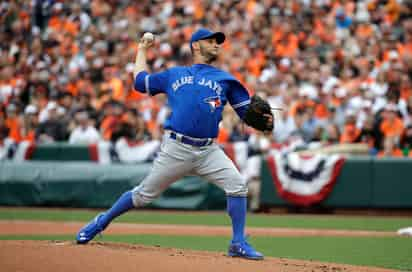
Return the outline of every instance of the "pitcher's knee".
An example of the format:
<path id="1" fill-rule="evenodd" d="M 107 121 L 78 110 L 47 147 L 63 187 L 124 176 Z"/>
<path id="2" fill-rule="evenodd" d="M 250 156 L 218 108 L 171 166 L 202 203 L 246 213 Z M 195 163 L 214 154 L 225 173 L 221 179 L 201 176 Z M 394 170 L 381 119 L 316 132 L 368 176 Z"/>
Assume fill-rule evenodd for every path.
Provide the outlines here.
<path id="1" fill-rule="evenodd" d="M 226 195 L 237 196 L 247 196 L 248 192 L 248 187 L 245 179 L 243 178 L 239 178 L 237 179 L 233 179 L 229 181 L 224 184 L 224 188 Z"/>
<path id="2" fill-rule="evenodd" d="M 132 191 L 132 195 L 133 205 L 136 207 L 142 207 L 147 205 L 154 201 L 158 196 L 158 194 L 145 192 L 142 187 L 143 186 L 136 186 Z"/>

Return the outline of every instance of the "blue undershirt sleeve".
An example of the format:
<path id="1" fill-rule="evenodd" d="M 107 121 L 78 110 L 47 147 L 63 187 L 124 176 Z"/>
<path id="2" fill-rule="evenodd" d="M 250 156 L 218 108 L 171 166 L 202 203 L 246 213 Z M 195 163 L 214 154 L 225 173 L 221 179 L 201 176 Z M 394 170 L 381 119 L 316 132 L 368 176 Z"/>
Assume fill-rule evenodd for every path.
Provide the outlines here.
<path id="1" fill-rule="evenodd" d="M 141 71 L 143 72 L 138 73 L 135 79 L 134 84 L 134 89 L 139 92 L 144 93 L 146 93 L 145 80 L 146 76 L 149 75 L 146 71 Z"/>
<path id="2" fill-rule="evenodd" d="M 245 105 L 240 107 L 236 109 L 235 110 L 239 117 L 243 120 L 244 117 L 248 108 L 249 104 L 247 105 Z"/>
<path id="3" fill-rule="evenodd" d="M 169 74 L 168 70 L 167 70 L 157 73 L 150 74 L 145 71 L 140 72 L 136 77 L 134 83 L 134 89 L 142 93 L 147 93 L 152 96 L 157 94 L 160 93 L 166 93 L 168 85 L 169 79 Z"/>
<path id="4" fill-rule="evenodd" d="M 240 82 L 233 80 L 234 81 L 230 81 L 229 91 L 227 95 L 228 100 L 232 107 L 236 112 L 242 120 L 244 116 L 250 103 L 250 97 L 248 92 L 246 89 Z"/>

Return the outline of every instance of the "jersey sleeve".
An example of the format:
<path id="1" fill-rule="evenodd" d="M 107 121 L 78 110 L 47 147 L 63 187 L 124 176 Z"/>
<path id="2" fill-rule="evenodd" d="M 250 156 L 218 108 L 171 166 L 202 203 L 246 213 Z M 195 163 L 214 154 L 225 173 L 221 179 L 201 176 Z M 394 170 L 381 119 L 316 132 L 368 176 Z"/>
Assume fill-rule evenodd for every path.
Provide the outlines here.
<path id="1" fill-rule="evenodd" d="M 169 72 L 170 71 L 166 70 L 161 72 L 150 74 L 145 71 L 140 72 L 136 77 L 134 83 L 134 89 L 142 93 L 147 93 L 152 96 L 157 94 L 160 93 L 166 93 L 167 87 L 168 87 L 169 77 Z"/>
<path id="2" fill-rule="evenodd" d="M 229 90 L 227 94 L 227 97 L 229 102 L 232 107 L 236 112 L 241 119 L 243 119 L 245 113 L 250 103 L 250 97 L 248 92 L 246 88 L 239 82 L 235 80 L 231 80 L 230 82 L 229 80 Z"/>

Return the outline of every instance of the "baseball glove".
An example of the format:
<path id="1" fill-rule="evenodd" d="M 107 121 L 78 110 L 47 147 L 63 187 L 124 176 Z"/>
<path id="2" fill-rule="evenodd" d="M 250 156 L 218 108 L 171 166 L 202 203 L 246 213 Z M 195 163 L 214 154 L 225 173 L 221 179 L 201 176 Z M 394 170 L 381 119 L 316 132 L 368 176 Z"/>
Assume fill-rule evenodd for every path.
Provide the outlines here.
<path id="1" fill-rule="evenodd" d="M 268 102 L 264 100 L 260 97 L 256 95 L 251 97 L 251 101 L 243 119 L 246 124 L 258 130 L 263 131 L 272 131 L 274 127 L 273 124 L 273 114 L 270 106 Z M 272 118 L 272 122 L 269 122 L 270 115 Z"/>

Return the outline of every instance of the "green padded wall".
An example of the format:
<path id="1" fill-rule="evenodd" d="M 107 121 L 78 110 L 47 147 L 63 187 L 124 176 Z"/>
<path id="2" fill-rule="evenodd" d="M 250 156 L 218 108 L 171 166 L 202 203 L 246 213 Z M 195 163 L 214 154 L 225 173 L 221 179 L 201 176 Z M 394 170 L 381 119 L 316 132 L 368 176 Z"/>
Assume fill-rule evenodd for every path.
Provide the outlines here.
<path id="1" fill-rule="evenodd" d="M 35 161 L 92 161 L 89 154 L 88 145 L 74 145 L 63 142 L 57 143 L 53 143 L 41 145 L 36 145 L 36 146 L 30 160 Z"/>
<path id="2" fill-rule="evenodd" d="M 140 183 L 150 170 L 152 164 L 126 165 L 101 165 L 89 162 L 26 162 L 20 163 L 0 162 L 0 205 L 23 206 L 49 206 L 72 207 L 104 208 L 110 207 L 117 198 L 124 192 L 131 189 Z M 225 197 L 224 192 L 215 186 L 195 177 L 186 177 L 176 182 L 158 199 L 149 206 L 153 208 L 198 209 L 225 209 Z"/>
<path id="3" fill-rule="evenodd" d="M 399 208 L 412 208 L 412 160 L 405 158 L 383 158 L 375 161 L 373 169 L 373 177 L 374 181 L 372 203 L 372 207 Z"/>
<path id="4" fill-rule="evenodd" d="M 50 145 L 46 145 L 36 146 L 36 147 L 33 152 L 31 157 L 30 160 L 41 161 L 59 161 L 60 159 L 60 145 L 58 144 L 48 144 Z"/>
<path id="5" fill-rule="evenodd" d="M 353 157 L 346 160 L 341 172 L 331 193 L 326 200 L 322 202 L 322 206 L 329 207 L 369 207 L 372 205 L 373 169 L 372 170 L 373 159 L 369 157 Z"/>
<path id="6" fill-rule="evenodd" d="M 284 200 L 277 194 L 276 187 L 275 187 L 273 182 L 273 178 L 268 166 L 267 161 L 266 159 L 262 159 L 261 162 L 261 185 L 260 198 L 260 202 L 262 206 L 283 206 L 289 204 Z"/>

